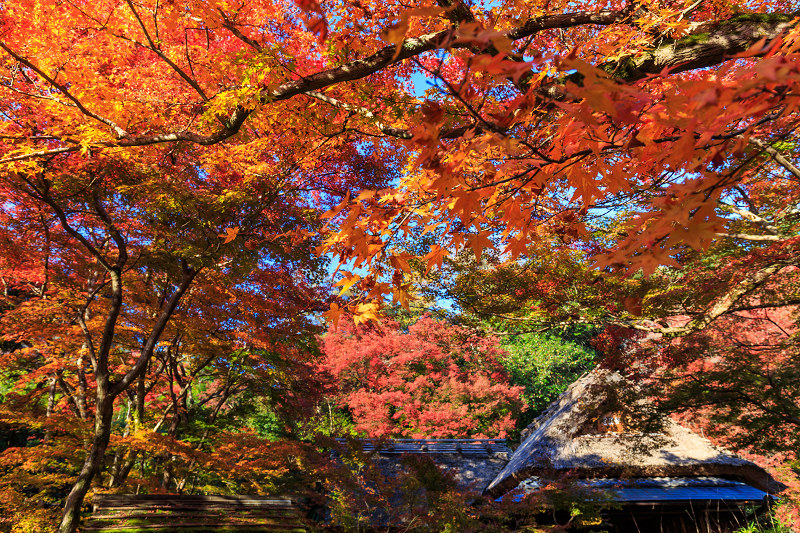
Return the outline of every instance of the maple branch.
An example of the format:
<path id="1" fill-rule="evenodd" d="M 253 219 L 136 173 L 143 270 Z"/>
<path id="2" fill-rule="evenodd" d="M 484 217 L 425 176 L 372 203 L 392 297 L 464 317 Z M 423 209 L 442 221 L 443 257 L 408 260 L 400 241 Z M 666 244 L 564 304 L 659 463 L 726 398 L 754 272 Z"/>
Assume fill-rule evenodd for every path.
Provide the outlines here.
<path id="1" fill-rule="evenodd" d="M 458 28 L 462 23 L 472 23 L 476 21 L 475 17 L 470 8 L 463 0 L 436 0 L 439 6 L 447 8 L 446 15 L 453 25 L 454 28 Z M 533 76 L 533 71 L 529 69 L 516 81 L 510 77 L 508 79 L 520 92 L 525 93 L 529 88 L 529 82 Z M 501 53 L 491 42 L 481 50 L 476 45 L 469 48 L 477 54 L 485 54 L 496 56 Z M 519 63 L 525 63 L 524 54 L 503 54 L 503 59 Z"/>
<path id="2" fill-rule="evenodd" d="M 683 376 L 709 392 L 715 392 L 719 397 L 704 398 L 705 394 L 695 399 L 693 406 L 710 406 L 721 405 L 725 407 L 730 407 L 731 403 L 737 399 L 756 407 L 765 413 L 771 413 L 786 422 L 795 425 L 800 425 L 800 418 L 787 411 L 793 411 L 797 408 L 792 402 L 781 395 L 781 388 L 774 381 L 771 375 L 760 372 L 749 365 L 745 367 L 739 366 L 735 369 L 739 372 L 747 372 L 751 375 L 759 377 L 766 380 L 770 386 L 767 391 L 771 390 L 775 392 L 773 399 L 777 405 L 771 406 L 766 404 L 760 399 L 754 397 L 741 388 L 733 389 L 721 386 L 700 374 L 687 374 Z M 671 381 L 675 381 L 674 377 Z"/>
<path id="3" fill-rule="evenodd" d="M 456 28 L 459 24 L 463 22 L 474 22 L 475 18 L 468 5 L 467 5 L 461 0 L 436 0 L 436 4 L 447 9 L 445 13 L 447 17 Z"/>
<path id="4" fill-rule="evenodd" d="M 490 122 L 481 115 L 481 113 L 465 100 L 461 93 L 461 87 L 457 88 L 437 71 L 435 72 L 421 64 L 417 59 L 416 61 L 418 66 L 430 74 L 438 77 L 449 91 L 451 95 L 459 101 L 467 110 L 472 117 L 478 122 L 483 124 L 487 130 L 494 132 L 506 138 L 508 128 L 503 128 Z M 462 86 L 466 79 L 466 73 L 463 81 L 462 79 Z"/>
<path id="5" fill-rule="evenodd" d="M 763 303 L 743 305 L 737 306 L 729 310 L 732 312 L 746 311 L 751 310 L 776 308 L 796 306 L 800 305 L 800 298 L 789 298 L 777 303 Z"/>
<path id="6" fill-rule="evenodd" d="M 93 363 L 99 390 L 108 379 L 108 357 L 113 343 L 115 327 L 122 308 L 122 269 L 128 258 L 123 241 L 121 249 L 119 241 L 115 240 L 118 246 L 118 258 L 114 265 L 111 265 L 95 246 L 80 232 L 71 226 L 64 210 L 49 194 L 49 181 L 44 180 L 44 186 L 40 188 L 36 187 L 31 181 L 23 177 L 22 179 L 32 187 L 36 193 L 35 197 L 52 208 L 56 215 L 63 229 L 71 236 L 80 242 L 84 247 L 103 267 L 108 272 L 111 283 L 111 303 L 108 311 L 99 346 L 97 347 L 95 359 Z M 98 213 L 102 219 L 105 216 L 109 221 L 108 213 L 98 204 Z M 118 233 L 116 237 L 121 238 Z"/>
<path id="7" fill-rule="evenodd" d="M 766 21 L 760 21 L 757 17 L 739 16 L 721 23 L 703 39 L 690 36 L 639 55 L 600 65 L 604 69 L 618 79 L 633 82 L 669 69 L 671 73 L 707 67 L 732 59 L 761 39 L 771 42 L 795 24 L 792 20 L 793 15 L 776 14 Z M 398 52 L 396 45 L 387 46 L 364 58 L 351 61 L 336 67 L 287 81 L 272 89 L 264 89 L 260 94 L 260 102 L 265 105 L 338 84 L 363 78 L 404 60 L 436 49 L 457 48 L 471 48 L 472 44 L 455 40 L 455 28 L 451 27 L 441 31 L 404 40 Z M 205 134 L 187 131 L 142 136 L 118 135 L 118 141 L 97 143 L 97 145 L 127 147 L 186 141 L 201 145 L 216 144 L 236 134 L 252 111 L 239 105 L 216 132 Z M 521 27 L 505 32 L 505 36 L 513 41 L 529 37 L 547 29 L 568 28 L 586 25 L 612 25 L 629 20 L 631 11 L 627 8 L 619 11 L 578 12 L 529 18 Z M 1 160 L 0 163 L 43 156 L 47 154 L 38 153 Z M 178 68 L 177 72 L 197 90 L 196 83 Z M 81 106 L 82 112 L 108 124 L 107 120 L 90 113 Z M 752 55 L 757 56 L 765 54 L 768 50 L 767 46 Z M 560 94 L 559 84 L 549 87 Z M 473 126 L 466 126 L 459 129 L 466 131 Z M 158 50 L 152 50 L 168 61 Z"/>
<path id="8" fill-rule="evenodd" d="M 16 53 L 3 42 L 0 40 L 0 48 L 3 49 L 16 60 L 32 70 L 67 97 L 83 114 L 96 120 L 110 127 L 118 137 L 124 137 L 128 133 L 112 121 L 94 113 L 88 109 L 69 91 L 65 85 L 59 83 L 29 61 Z"/>
<path id="9" fill-rule="evenodd" d="M 65 231 L 71 236 L 80 242 L 105 270 L 111 272 L 113 268 L 111 265 L 95 246 L 82 234 L 73 228 L 69 223 L 66 213 L 56 201 L 49 195 L 49 182 L 44 180 L 44 187 L 38 187 L 30 180 L 20 175 L 20 178 L 30 186 L 34 192 L 33 197 L 46 204 L 53 209 L 60 224 Z"/>
<path id="10" fill-rule="evenodd" d="M 586 149 L 573 152 L 558 159 L 550 157 L 526 143 L 526 144 L 541 160 L 540 166 L 532 169 L 538 171 L 550 164 L 563 164 L 573 160 L 570 165 L 575 164 L 575 159 L 581 159 L 596 152 L 592 149 Z M 768 114 L 751 124 L 724 134 L 713 135 L 710 140 L 718 141 L 731 139 L 740 136 L 757 127 L 777 119 L 783 114 L 782 109 Z M 515 174 L 498 180 L 471 186 L 470 190 L 477 190 L 497 186 L 520 179 L 532 170 L 527 169 Z M 609 143 L 601 149 L 600 153 L 604 155 L 610 155 L 625 146 L 622 144 Z M 653 144 L 662 144 L 679 140 L 680 136 L 674 135 L 652 139 Z M 457 129 L 465 131 L 469 127 L 462 127 Z M 700 134 L 696 133 L 695 138 L 700 139 Z M 477 133 L 482 130 L 475 128 Z M 446 138 L 443 134 L 440 138 Z"/>
<path id="11" fill-rule="evenodd" d="M 629 7 L 618 11 L 602 10 L 595 12 L 583 11 L 553 15 L 546 15 L 530 18 L 521 26 L 505 33 L 506 37 L 513 41 L 532 36 L 544 30 L 551 29 L 563 29 L 586 25 L 597 25 L 604 26 L 624 22 L 630 17 L 631 11 Z"/>
<path id="12" fill-rule="evenodd" d="M 59 370 L 54 373 L 55 377 L 64 394 L 69 400 L 69 404 L 74 414 L 80 419 L 85 420 L 87 417 L 85 410 L 81 408 L 81 403 L 78 402 L 74 393 L 74 389 L 69 385 L 63 377 L 63 370 Z"/>
<path id="13" fill-rule="evenodd" d="M 181 282 L 169 299 L 159 315 L 149 336 L 144 343 L 140 355 L 134 365 L 120 380 L 113 384 L 110 392 L 113 397 L 122 392 L 144 371 L 163 332 L 177 307 L 182 297 L 202 268 L 192 269 L 184 262 Z"/>
<path id="14" fill-rule="evenodd" d="M 149 45 L 149 49 L 157 55 L 164 61 L 201 96 L 204 101 L 210 100 L 196 81 L 185 73 L 179 66 L 167 57 L 155 43 L 152 39 L 146 27 L 135 8 L 131 0 L 126 0 L 126 2 L 142 30 Z"/>
<path id="15" fill-rule="evenodd" d="M 716 233 L 717 236 L 740 239 L 759 242 L 768 241 L 781 241 L 786 238 L 778 235 L 758 235 L 754 234 L 732 233 Z"/>
<path id="16" fill-rule="evenodd" d="M 127 248 L 125 240 L 117 228 L 101 201 L 97 187 L 97 182 L 93 180 L 91 186 L 92 198 L 94 202 L 96 212 L 114 241 L 118 251 L 118 257 L 114 266 L 120 269 L 124 266 L 128 258 Z"/>
<path id="17" fill-rule="evenodd" d="M 328 95 L 315 91 L 307 91 L 304 94 L 339 108 L 350 112 L 359 114 L 368 119 L 377 119 L 373 112 L 365 108 L 344 102 Z M 473 129 L 476 135 L 483 133 L 485 130 L 476 124 L 470 124 L 447 129 L 443 128 L 438 134 L 440 139 L 450 139 L 459 137 L 464 134 L 468 130 Z M 413 134 L 408 129 L 389 126 L 379 120 L 374 120 L 374 123 L 383 134 L 400 139 L 409 139 L 413 138 Z M 361 132 L 367 135 L 377 136 L 377 135 Z M 350 128 L 351 130 L 360 132 L 360 130 Z M 0 164 L 4 161 L 0 159 Z M 315 184 L 315 188 L 320 186 Z"/>
<path id="18" fill-rule="evenodd" d="M 78 146 L 69 146 L 55 149 L 38 151 L 11 157 L 0 159 L 0 164 L 31 159 L 34 158 L 45 157 L 58 154 L 78 151 L 82 147 Z"/>
<path id="19" fill-rule="evenodd" d="M 97 361 L 96 352 L 90 331 L 85 321 L 84 315 L 90 303 L 93 299 L 93 295 L 91 300 L 85 304 L 79 312 L 77 321 L 84 334 L 85 342 L 86 347 L 90 355 L 90 361 L 95 372 L 97 372 Z"/>
<path id="20" fill-rule="evenodd" d="M 645 329 L 651 331 L 655 331 L 667 336 L 682 336 L 703 329 L 719 317 L 728 312 L 745 296 L 766 283 L 770 277 L 788 265 L 795 263 L 795 259 L 792 258 L 775 262 L 759 270 L 733 286 L 727 293 L 722 296 L 703 313 L 683 326 L 646 328 L 642 327 L 637 329 Z"/>
<path id="21" fill-rule="evenodd" d="M 262 52 L 262 46 L 256 41 L 248 37 L 241 32 L 229 18 L 225 12 L 221 9 L 217 9 L 218 12 L 223 20 L 223 26 L 231 32 L 237 38 L 257 51 Z"/>
<path id="22" fill-rule="evenodd" d="M 21 90 L 7 83 L 4 87 L 13 92 L 24 96 L 36 99 L 46 100 L 55 102 L 66 107 L 77 107 L 74 103 L 68 102 L 61 99 L 50 96 L 46 96 L 41 94 L 37 94 Z"/>
<path id="23" fill-rule="evenodd" d="M 738 207 L 723 202 L 719 202 L 723 207 L 749 221 L 754 222 L 760 225 L 772 235 L 779 235 L 779 230 L 766 219 L 748 210 L 740 209 Z"/>
<path id="24" fill-rule="evenodd" d="M 438 32 L 404 40 L 398 54 L 396 45 L 390 45 L 365 58 L 352 61 L 340 66 L 286 82 L 275 89 L 262 91 L 262 97 L 266 103 L 278 100 L 282 100 L 307 91 L 320 89 L 331 85 L 362 78 L 374 73 L 390 65 L 435 49 L 444 48 L 469 48 L 473 44 L 454 41 L 454 29 L 452 27 Z M 596 25 L 609 25 L 624 21 L 628 15 L 627 11 L 613 11 L 604 10 L 597 12 L 586 11 L 555 15 L 549 15 L 531 18 L 521 27 L 506 33 L 507 37 L 512 40 L 524 38 L 547 29 L 572 27 L 591 24 Z"/>
<path id="25" fill-rule="evenodd" d="M 107 390 L 108 380 L 108 370 L 109 356 L 113 343 L 116 324 L 122 309 L 123 300 L 122 291 L 123 293 L 122 275 L 119 267 L 114 266 L 109 272 L 109 276 L 111 281 L 111 304 L 107 314 L 99 346 L 97 352 L 97 362 L 95 374 L 98 390 Z"/>
<path id="26" fill-rule="evenodd" d="M 262 105 L 291 98 L 297 95 L 345 82 L 363 78 L 393 64 L 438 48 L 469 48 L 472 44 L 453 42 L 454 27 L 438 32 L 404 40 L 400 51 L 396 55 L 396 45 L 387 46 L 365 58 L 354 60 L 337 67 L 285 82 L 276 88 L 262 90 L 260 98 Z M 102 146 L 143 146 L 171 142 L 186 141 L 202 145 L 216 144 L 236 134 L 252 111 L 238 105 L 221 129 L 208 135 L 187 131 L 142 136 L 118 135 L 121 139 L 116 142 L 97 143 Z M 537 17 L 530 19 L 521 27 L 508 33 L 508 37 L 513 40 L 530 36 L 547 29 L 572 27 L 589 24 L 609 25 L 623 21 L 628 16 L 626 11 L 603 11 L 596 12 L 581 12 Z M 130 1 L 126 0 L 133 11 L 149 41 L 149 36 Z M 150 40 L 152 50 L 166 61 L 170 62 Z M 177 72 L 188 82 L 194 82 L 176 66 Z M 28 155 L 25 159 L 38 156 Z"/>
<path id="27" fill-rule="evenodd" d="M 768 154 L 779 164 L 800 180 L 800 169 L 796 166 L 777 150 L 771 146 L 754 137 L 750 137 L 749 142 Z"/>
<path id="28" fill-rule="evenodd" d="M 216 354 L 213 354 L 209 356 L 193 369 L 191 374 L 188 376 L 188 380 L 184 381 L 180 378 L 180 374 L 176 372 L 175 376 L 181 389 L 177 398 L 172 392 L 173 398 L 173 402 L 166 408 L 161 417 L 152 430 L 153 432 L 157 432 L 173 408 L 177 411 L 177 400 L 184 404 L 186 398 L 191 390 L 191 386 L 201 371 L 207 367 L 216 357 Z M 204 400 L 196 403 L 198 407 L 203 405 L 215 396 L 211 395 Z M 162 366 L 167 367 L 166 363 L 162 361 Z M 176 370 L 178 365 L 173 365 Z"/>
<path id="29" fill-rule="evenodd" d="M 753 56 L 761 56 L 768 52 L 773 41 L 796 24 L 796 14 L 774 14 L 771 21 L 760 20 L 757 15 L 751 17 L 747 15 L 735 16 L 718 24 L 716 28 L 699 36 L 695 34 L 686 36 L 678 40 L 658 47 L 650 51 L 599 65 L 600 69 L 610 73 L 615 77 L 630 82 L 641 80 L 652 74 L 660 74 L 667 68 L 671 74 L 712 66 L 734 58 L 736 54 L 748 51 L 752 45 L 763 39 L 765 43 L 761 50 L 754 51 Z"/>
<path id="30" fill-rule="evenodd" d="M 34 135 L 30 136 L 20 135 L 0 135 L 0 139 L 7 140 L 24 140 L 28 141 L 51 140 L 63 140 L 62 138 L 57 136 L 51 135 Z M 32 94 L 27 96 L 33 96 Z"/>
<path id="31" fill-rule="evenodd" d="M 372 111 L 363 107 L 346 103 L 317 91 L 307 91 L 303 94 L 352 113 L 356 113 L 368 119 L 371 119 L 375 125 L 381 132 L 387 135 L 403 139 L 408 139 L 412 138 L 412 134 L 408 130 L 394 127 L 387 125 L 380 121 Z"/>

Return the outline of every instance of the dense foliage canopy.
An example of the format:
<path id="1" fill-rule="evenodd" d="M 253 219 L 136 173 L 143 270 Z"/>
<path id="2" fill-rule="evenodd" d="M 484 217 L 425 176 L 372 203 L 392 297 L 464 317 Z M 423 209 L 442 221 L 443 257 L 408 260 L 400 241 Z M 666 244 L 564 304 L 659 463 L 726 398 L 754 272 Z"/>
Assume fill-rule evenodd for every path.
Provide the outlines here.
<path id="1" fill-rule="evenodd" d="M 273 445 L 274 454 L 258 455 L 265 441 L 245 427 L 253 415 L 240 395 L 257 395 L 285 436 L 302 429 L 291 420 L 311 416 L 326 385 L 315 365 L 320 311 L 335 325 L 349 312 L 358 323 L 377 318 L 385 298 L 407 305 L 414 283 L 449 298 L 469 323 L 519 331 L 582 323 L 608 327 L 598 342 L 608 362 L 679 382 L 703 366 L 712 373 L 699 385 L 708 402 L 726 401 L 717 423 L 776 417 L 785 428 L 797 426 L 797 391 L 781 384 L 797 375 L 796 325 L 798 243 L 800 40 L 797 5 L 789 0 L 473 1 L 390 2 L 371 0 L 173 0 L 11 0 L 0 11 L 0 317 L 3 426 L 33 445 L 4 451 L 0 495 L 15 510 L 4 518 L 34 530 L 52 518 L 51 502 L 64 507 L 59 533 L 75 532 L 82 503 L 93 483 L 114 490 L 126 484 L 180 491 L 201 483 L 265 492 L 318 467 L 297 438 Z M 467 372 L 492 374 L 495 364 L 455 350 L 454 386 L 465 383 Z M 752 315 L 780 326 L 774 335 L 761 328 L 727 348 L 720 343 Z M 323 280 L 328 259 L 333 257 L 340 294 L 334 297 Z M 650 352 L 628 351 L 634 329 L 654 343 Z M 408 383 L 412 375 L 386 372 L 377 377 Z M 239 462 L 229 463 L 215 452 L 237 450 Z M 441 364 L 433 354 L 419 364 Z M 791 439 L 776 445 L 795 452 Z"/>
<path id="2" fill-rule="evenodd" d="M 339 404 L 347 408 L 354 423 L 354 430 L 370 437 L 457 438 L 469 435 L 476 438 L 505 437 L 512 431 L 524 405 L 521 386 L 512 386 L 501 360 L 505 355 L 496 337 L 479 336 L 474 332 L 423 316 L 404 333 L 394 321 L 385 319 L 377 323 L 355 327 L 350 323 L 340 322 L 338 329 L 329 331 L 324 340 L 324 367 L 331 375 L 337 389 Z"/>

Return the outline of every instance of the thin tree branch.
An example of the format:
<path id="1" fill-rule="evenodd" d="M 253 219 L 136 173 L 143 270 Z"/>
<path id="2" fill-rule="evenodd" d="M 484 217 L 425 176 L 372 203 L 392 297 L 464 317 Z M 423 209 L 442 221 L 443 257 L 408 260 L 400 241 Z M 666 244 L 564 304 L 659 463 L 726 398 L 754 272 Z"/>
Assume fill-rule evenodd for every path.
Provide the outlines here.
<path id="1" fill-rule="evenodd" d="M 126 2 L 142 30 L 149 45 L 149 49 L 156 54 L 165 62 L 200 95 L 204 101 L 208 101 L 209 99 L 203 90 L 195 80 L 189 76 L 175 63 L 167 57 L 155 43 L 152 39 L 146 27 L 135 8 L 131 0 L 126 0 Z"/>
<path id="2" fill-rule="evenodd" d="M 800 169 L 796 166 L 777 150 L 771 146 L 768 145 L 762 141 L 754 137 L 750 137 L 749 142 L 768 154 L 779 164 L 787 170 L 798 179 L 800 179 Z"/>
<path id="3" fill-rule="evenodd" d="M 619 70 L 612 64 L 602 64 L 601 68 L 614 74 L 617 79 L 632 82 L 668 70 L 673 73 L 712 66 L 734 58 L 762 38 L 769 42 L 777 38 L 796 24 L 788 18 L 784 20 L 737 22 L 722 22 L 701 42 L 689 38 L 653 49 L 633 58 L 622 58 L 619 63 L 626 62 L 627 68 Z M 396 45 L 387 46 L 364 58 L 351 61 L 337 67 L 287 81 L 272 89 L 263 89 L 259 98 L 261 104 L 266 105 L 338 84 L 363 78 L 404 60 L 432 50 L 452 48 L 471 48 L 472 42 L 459 42 L 455 37 L 455 28 L 451 27 L 441 31 L 404 40 L 398 52 Z M 238 105 L 219 130 L 209 134 L 185 131 L 139 136 L 125 135 L 115 141 L 95 143 L 100 146 L 128 147 L 185 141 L 201 145 L 216 144 L 236 134 L 253 110 Z M 616 11 L 579 12 L 533 17 L 517 28 L 506 32 L 505 36 L 513 41 L 531 36 L 544 30 L 592 25 L 605 26 L 627 22 L 631 16 L 628 9 Z M 558 97 L 561 85 L 554 83 L 543 90 L 543 97 Z M 13 157 L 14 161 L 49 155 L 54 152 L 40 153 Z M 754 56 L 766 54 L 768 47 L 755 52 Z M 60 152 L 78 150 L 71 147 Z M 183 72 L 184 80 L 191 81 Z M 13 159 L 3 159 L 0 163 L 7 162 Z M 473 127 L 465 126 L 463 132 Z"/>
<path id="4" fill-rule="evenodd" d="M 176 309 L 182 297 L 193 281 L 201 269 L 193 269 L 184 264 L 183 267 L 183 274 L 181 282 L 169 299 L 159 315 L 150 334 L 144 343 L 139 357 L 132 368 L 117 382 L 111 387 L 111 395 L 117 395 L 123 391 L 144 371 L 163 332 Z"/>
<path id="5" fill-rule="evenodd" d="M 408 130 L 389 126 L 380 121 L 373 112 L 363 107 L 346 103 L 317 91 L 307 91 L 304 94 L 333 106 L 350 112 L 359 114 L 365 118 L 372 120 L 375 125 L 380 131 L 389 136 L 405 139 L 410 139 L 412 136 Z"/>
<path id="6" fill-rule="evenodd" d="M 126 136 L 127 132 L 114 123 L 114 122 L 91 111 L 87 108 L 68 90 L 66 86 L 58 82 L 25 58 L 19 55 L 6 45 L 4 42 L 0 41 L 0 48 L 4 49 L 9 55 L 32 70 L 67 97 L 83 114 L 96 120 L 110 127 L 114 132 L 118 138 Z"/>
<path id="7" fill-rule="evenodd" d="M 716 233 L 716 235 L 722 237 L 739 239 L 752 241 L 759 242 L 764 242 L 769 241 L 773 242 L 785 240 L 785 237 L 777 235 L 758 235 L 754 234 L 734 233 Z"/>

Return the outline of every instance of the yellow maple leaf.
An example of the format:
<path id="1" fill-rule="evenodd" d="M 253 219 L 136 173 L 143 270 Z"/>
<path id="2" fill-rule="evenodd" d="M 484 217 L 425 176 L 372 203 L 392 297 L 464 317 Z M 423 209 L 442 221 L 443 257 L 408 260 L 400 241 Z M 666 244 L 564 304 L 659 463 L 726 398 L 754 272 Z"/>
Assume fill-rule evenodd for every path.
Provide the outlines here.
<path id="1" fill-rule="evenodd" d="M 353 314 L 353 318 L 355 325 L 359 325 L 361 323 L 365 323 L 369 321 L 373 321 L 377 322 L 379 318 L 378 313 L 380 309 L 379 304 L 372 302 L 358 304 Z"/>

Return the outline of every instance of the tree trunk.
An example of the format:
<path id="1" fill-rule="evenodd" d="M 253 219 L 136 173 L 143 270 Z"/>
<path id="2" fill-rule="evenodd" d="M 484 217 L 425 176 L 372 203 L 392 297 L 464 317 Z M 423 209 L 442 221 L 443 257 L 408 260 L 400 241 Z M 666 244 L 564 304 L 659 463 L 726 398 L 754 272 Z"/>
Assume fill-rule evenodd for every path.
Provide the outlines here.
<path id="1" fill-rule="evenodd" d="M 111 277 L 112 297 L 111 308 L 106 319 L 102 337 L 94 359 L 96 363 L 94 369 L 97 382 L 97 396 L 95 414 L 95 433 L 87 456 L 77 479 L 65 501 L 64 510 L 57 533 L 74 533 L 79 523 L 81 506 L 95 476 L 102 467 L 106 450 L 110 440 L 112 425 L 114 399 L 126 390 L 134 381 L 143 377 L 159 339 L 183 295 L 199 271 L 192 269 L 182 260 L 183 276 L 180 284 L 160 313 L 152 330 L 145 342 L 140 355 L 133 367 L 126 373 L 122 379 L 112 384 L 109 379 L 109 356 L 115 333 L 115 328 L 122 306 L 122 283 L 121 270 L 127 259 L 127 255 L 121 235 L 112 232 L 119 249 L 119 259 L 114 266 L 105 266 Z M 63 211 L 58 211 L 62 224 L 71 235 L 82 242 L 86 242 L 84 237 L 69 227 Z M 105 261 L 99 253 L 94 253 L 98 260 Z M 107 216 L 103 211 L 99 214 L 105 221 Z M 87 248 L 93 249 L 90 243 Z"/>
<path id="2" fill-rule="evenodd" d="M 48 379 L 48 399 L 46 409 L 46 417 L 49 419 L 53 412 L 55 405 L 55 400 L 57 381 L 55 376 L 51 375 Z M 52 437 L 52 432 L 48 423 L 43 439 L 43 442 L 49 442 Z"/>
<path id="3" fill-rule="evenodd" d="M 114 475 L 109 481 L 108 488 L 115 488 L 121 486 L 126 480 L 130 472 L 135 465 L 139 453 L 135 451 L 131 451 L 128 457 L 121 460 L 121 466 L 118 467 Z"/>
<path id="4" fill-rule="evenodd" d="M 130 452 L 126 452 L 123 447 L 118 447 L 115 452 L 113 461 L 107 486 L 109 488 L 114 488 L 119 486 L 124 482 L 128 475 L 136 460 L 137 452 L 132 450 Z M 134 402 L 129 395 L 125 419 L 125 428 L 122 434 L 123 438 L 130 436 L 133 419 L 132 407 Z"/>
<path id="5" fill-rule="evenodd" d="M 90 487 L 93 479 L 99 470 L 103 462 L 105 452 L 110 440 L 113 412 L 113 397 L 105 394 L 98 397 L 95 424 L 95 434 L 87 456 L 76 481 L 66 499 L 62 519 L 56 533 L 74 533 L 79 523 L 82 502 Z"/>

